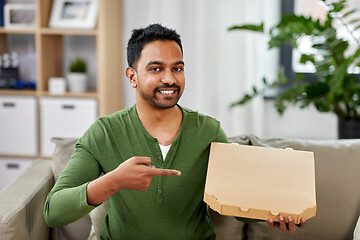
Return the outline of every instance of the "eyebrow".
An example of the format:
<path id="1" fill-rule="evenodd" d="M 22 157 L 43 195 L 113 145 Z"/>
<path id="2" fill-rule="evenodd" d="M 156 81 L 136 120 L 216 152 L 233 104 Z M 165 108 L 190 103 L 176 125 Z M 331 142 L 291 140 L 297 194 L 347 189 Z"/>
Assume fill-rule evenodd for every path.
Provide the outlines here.
<path id="1" fill-rule="evenodd" d="M 147 67 L 151 65 L 164 65 L 164 63 L 160 61 L 151 61 L 147 63 L 146 66 Z M 176 61 L 174 65 L 185 65 L 184 61 Z"/>

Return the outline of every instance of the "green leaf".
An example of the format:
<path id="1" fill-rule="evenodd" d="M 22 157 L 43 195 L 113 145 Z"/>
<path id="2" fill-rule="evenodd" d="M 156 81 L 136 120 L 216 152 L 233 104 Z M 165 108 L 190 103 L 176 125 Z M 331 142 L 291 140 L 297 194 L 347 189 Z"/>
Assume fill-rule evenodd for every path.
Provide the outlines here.
<path id="1" fill-rule="evenodd" d="M 327 84 L 323 82 L 319 82 L 319 81 L 307 86 L 305 90 L 306 94 L 306 98 L 310 100 L 318 98 L 323 96 L 329 92 L 329 88 Z"/>
<path id="2" fill-rule="evenodd" d="M 360 60 L 359 58 L 360 56 L 360 46 L 355 53 L 351 56 L 348 57 L 347 61 L 350 66 L 354 61 L 359 60 Z"/>
<path id="3" fill-rule="evenodd" d="M 231 107 L 233 107 L 237 105 L 243 105 L 249 101 L 252 100 L 253 96 L 248 94 L 245 94 L 242 99 L 241 99 L 238 101 L 231 104 Z"/>
<path id="4" fill-rule="evenodd" d="M 251 24 L 237 25 L 236 25 L 229 28 L 228 29 L 229 31 L 236 30 L 248 30 L 258 32 L 264 32 L 264 24 L 262 23 L 258 25 Z"/>
<path id="5" fill-rule="evenodd" d="M 349 11 L 342 15 L 344 16 L 341 17 L 346 18 L 348 16 L 349 16 L 357 11 L 357 9 L 355 8 Z"/>
<path id="6" fill-rule="evenodd" d="M 347 49 L 349 45 L 348 42 L 341 39 L 336 39 L 328 42 L 329 49 L 330 49 L 335 60 L 337 64 L 341 64 L 341 63 L 345 58 L 344 54 Z"/>
<path id="7" fill-rule="evenodd" d="M 327 50 L 328 48 L 326 44 L 324 43 L 320 43 L 322 44 L 313 44 L 312 47 L 319 50 Z"/>
<path id="8" fill-rule="evenodd" d="M 254 95 L 258 94 L 258 91 L 256 87 L 254 85 L 253 88 L 252 87 Z"/>
<path id="9" fill-rule="evenodd" d="M 344 90 L 342 87 L 344 79 L 347 73 L 347 66 L 344 62 L 335 68 L 334 73 L 329 79 L 328 85 L 330 88 L 330 93 L 329 97 L 330 97 L 329 101 L 333 101 L 334 96 L 342 93 Z"/>
<path id="10" fill-rule="evenodd" d="M 267 86 L 268 85 L 267 80 L 264 76 L 262 79 L 263 83 Z"/>
<path id="11" fill-rule="evenodd" d="M 308 62 L 310 62 L 314 63 L 315 61 L 315 55 L 313 54 L 302 54 L 299 61 L 300 63 L 305 64 Z"/>
<path id="12" fill-rule="evenodd" d="M 360 19 L 354 19 L 350 21 L 346 24 L 350 25 L 355 23 L 360 22 Z"/>
<path id="13" fill-rule="evenodd" d="M 305 108 L 309 106 L 311 104 L 309 103 L 313 103 L 310 101 L 304 100 L 300 106 L 300 108 L 304 109 Z"/>
<path id="14" fill-rule="evenodd" d="M 316 101 L 315 100 L 314 105 L 318 111 L 323 112 L 329 112 L 331 109 L 329 103 L 325 100 L 318 100 L 320 101 Z"/>
<path id="15" fill-rule="evenodd" d="M 347 93 L 348 91 L 351 99 L 353 94 L 354 94 L 353 91 L 355 91 L 357 83 L 356 85 L 356 79 L 353 75 L 347 74 L 344 78 L 344 80 L 342 86 L 344 89 L 348 90 Z"/>
<path id="16" fill-rule="evenodd" d="M 305 75 L 301 73 L 297 74 L 296 73 L 296 77 L 295 80 L 298 81 L 302 81 L 305 77 Z"/>
<path id="17" fill-rule="evenodd" d="M 342 11 L 345 7 L 346 0 L 341 0 L 337 2 L 332 2 L 329 4 L 335 8 L 329 11 L 333 12 L 338 12 Z"/>
<path id="18" fill-rule="evenodd" d="M 278 80 L 274 82 L 274 84 L 281 85 L 281 84 L 285 84 L 289 82 L 289 80 L 283 73 L 279 72 L 278 75 Z"/>
<path id="19" fill-rule="evenodd" d="M 355 31 L 357 30 L 360 29 L 360 25 L 357 26 L 352 30 Z"/>
<path id="20" fill-rule="evenodd" d="M 71 63 L 70 68 L 70 72 L 78 72 L 82 73 L 86 72 L 86 63 L 83 59 L 79 58 L 77 58 Z"/>

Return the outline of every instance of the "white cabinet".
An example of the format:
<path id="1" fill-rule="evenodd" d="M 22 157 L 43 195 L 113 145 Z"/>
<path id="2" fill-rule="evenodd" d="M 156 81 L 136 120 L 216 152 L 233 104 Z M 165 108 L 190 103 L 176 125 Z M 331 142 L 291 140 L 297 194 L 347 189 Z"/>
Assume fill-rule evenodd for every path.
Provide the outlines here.
<path id="1" fill-rule="evenodd" d="M 51 142 L 51 138 L 56 137 L 80 137 L 95 121 L 98 115 L 97 108 L 98 110 L 96 99 L 88 98 L 66 98 L 42 97 L 40 100 L 40 122 L 41 130 L 40 128 L 41 155 L 47 157 L 51 157 L 54 150 L 55 144 Z"/>
<path id="2" fill-rule="evenodd" d="M 13 181 L 30 166 L 34 159 L 30 159 L 8 158 L 0 158 L 0 191 L 8 185 Z"/>
<path id="3" fill-rule="evenodd" d="M 7 155 L 28 155 L 33 156 L 37 155 L 38 143 L 37 132 L 38 128 L 37 115 L 37 102 L 35 97 L 31 96 L 0 96 L 0 154 Z"/>

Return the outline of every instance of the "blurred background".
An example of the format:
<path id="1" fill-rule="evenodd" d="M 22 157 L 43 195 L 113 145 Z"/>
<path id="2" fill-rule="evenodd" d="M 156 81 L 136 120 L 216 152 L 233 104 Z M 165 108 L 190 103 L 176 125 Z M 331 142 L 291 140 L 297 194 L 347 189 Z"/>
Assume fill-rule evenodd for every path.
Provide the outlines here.
<path id="1" fill-rule="evenodd" d="M 237 100 L 245 93 L 251 91 L 253 85 L 261 86 L 263 76 L 270 80 L 276 78 L 279 71 L 283 71 L 280 61 L 280 52 L 276 49 L 269 50 L 267 46 L 268 35 L 243 31 L 227 31 L 229 27 L 238 24 L 259 24 L 264 21 L 266 30 L 278 23 L 284 11 L 281 0 L 262 1 L 230 0 L 218 1 L 214 0 L 182 1 L 154 0 L 125 0 L 123 18 L 124 48 L 131 34 L 132 29 L 146 26 L 152 23 L 159 23 L 177 30 L 183 40 L 186 78 L 186 85 L 185 92 L 180 102 L 183 105 L 218 119 L 229 136 L 252 133 L 261 137 L 291 137 L 325 139 L 337 139 L 337 117 L 331 113 L 320 113 L 312 107 L 302 110 L 296 107 L 291 107 L 286 110 L 283 116 L 279 116 L 273 106 L 274 102 L 271 98 L 258 97 L 244 106 L 229 107 L 231 103 Z M 291 1 L 295 12 L 316 17 L 324 17 L 324 6 L 317 0 Z M 126 106 L 132 105 L 135 101 L 135 93 L 125 78 L 124 85 Z M 360 4 L 357 0 L 348 3 L 358 8 Z"/>

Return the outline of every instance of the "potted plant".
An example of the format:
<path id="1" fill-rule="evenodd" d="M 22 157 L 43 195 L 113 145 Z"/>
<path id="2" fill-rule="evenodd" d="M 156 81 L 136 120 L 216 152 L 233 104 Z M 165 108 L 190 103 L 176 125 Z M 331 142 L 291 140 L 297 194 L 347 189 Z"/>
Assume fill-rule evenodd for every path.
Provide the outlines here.
<path id="1" fill-rule="evenodd" d="M 359 17 L 354 19 L 353 16 L 358 16 L 356 8 L 349 10 L 346 4 L 346 0 L 332 1 L 324 0 L 320 0 L 327 9 L 327 15 L 325 21 L 322 21 L 301 15 L 291 14 L 282 16 L 281 20 L 277 25 L 272 27 L 268 33 L 270 37 L 268 42 L 269 48 L 279 48 L 280 46 L 287 45 L 297 49 L 299 39 L 304 36 L 309 36 L 311 40 L 312 48 L 316 50 L 318 54 L 301 54 L 299 61 L 300 64 L 310 63 L 314 66 L 316 78 L 312 81 L 305 80 L 303 74 L 294 74 L 293 78 L 286 77 L 281 73 L 277 79 L 270 83 L 264 78 L 264 88 L 260 89 L 254 86 L 252 92 L 244 95 L 239 101 L 232 104 L 232 106 L 241 105 L 249 101 L 257 95 L 264 94 L 265 90 L 271 88 L 275 88 L 280 89 L 279 93 L 275 98 L 275 106 L 278 112 L 282 114 L 288 105 L 294 104 L 302 108 L 306 108 L 312 104 L 319 112 L 332 112 L 337 115 L 339 122 L 339 138 L 360 138 L 360 88 L 359 75 L 347 73 L 349 66 L 360 68 L 360 39 L 354 34 L 360 31 L 360 21 Z M 356 43 L 356 50 L 350 54 L 346 52 L 349 47 L 349 42 L 338 35 L 337 30 L 334 26 L 335 21 L 342 24 Z M 249 30 L 259 32 L 264 32 L 263 22 L 258 25 L 250 24 L 230 27 L 229 30 Z M 350 126 L 350 130 L 346 129 Z"/>
<path id="2" fill-rule="evenodd" d="M 72 92 L 82 93 L 87 91 L 88 87 L 88 78 L 86 72 L 86 63 L 84 60 L 80 58 L 76 58 L 70 65 L 70 71 L 67 75 L 67 79 L 69 87 L 69 90 Z"/>

